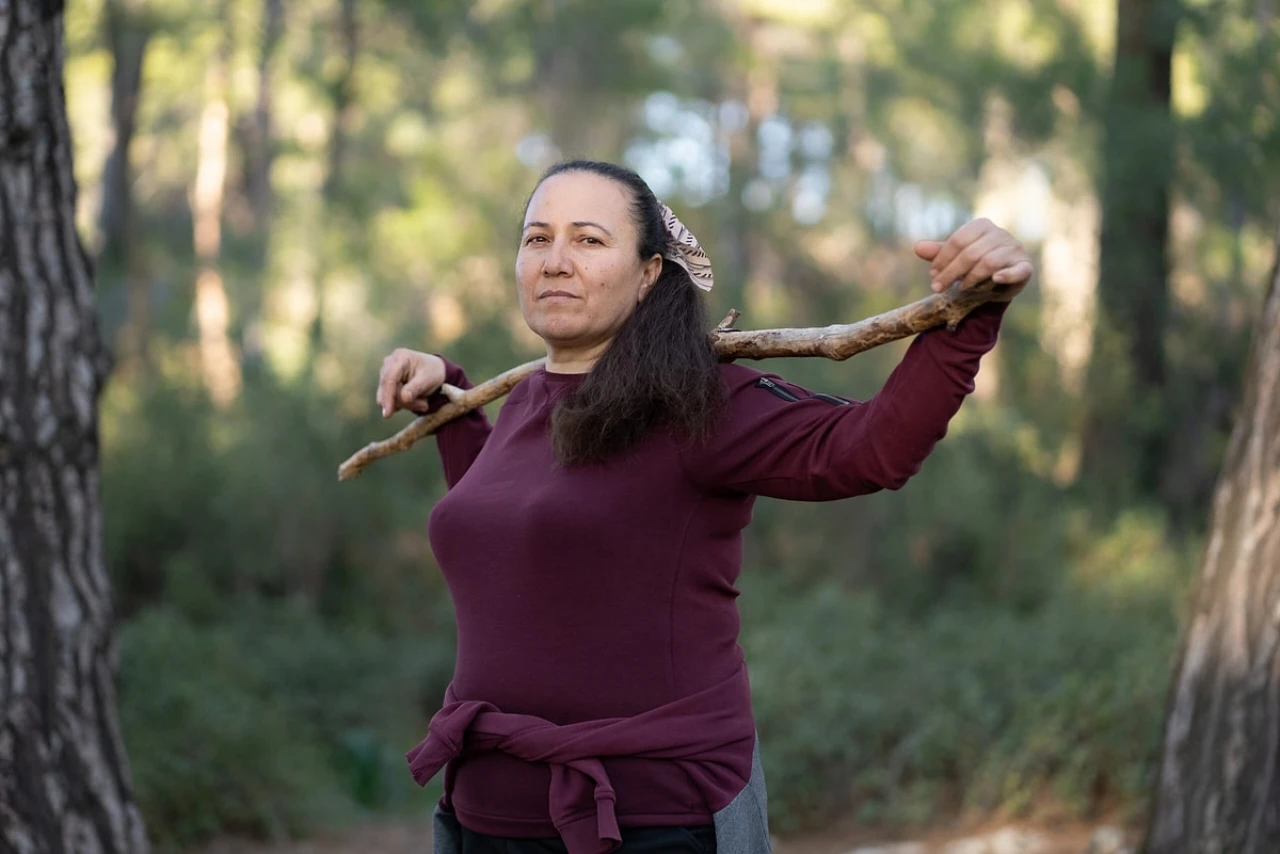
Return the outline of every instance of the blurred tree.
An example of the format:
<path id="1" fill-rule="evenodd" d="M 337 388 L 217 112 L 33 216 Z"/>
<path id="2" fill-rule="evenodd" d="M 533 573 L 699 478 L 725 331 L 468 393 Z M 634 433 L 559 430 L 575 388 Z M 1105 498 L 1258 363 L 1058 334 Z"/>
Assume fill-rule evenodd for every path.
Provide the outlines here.
<path id="1" fill-rule="evenodd" d="M 105 30 L 112 60 L 111 87 L 111 145 L 103 171 L 99 224 L 101 239 L 98 263 L 122 269 L 128 281 L 129 315 L 126 358 L 139 369 L 145 370 L 148 362 L 148 341 L 151 334 L 149 282 L 133 195 L 134 172 L 130 160 L 147 46 L 153 31 L 145 0 L 108 0 L 104 9 Z"/>
<path id="2" fill-rule="evenodd" d="M 75 227 L 76 192 L 63 86 L 62 3 L 50 0 L 0 5 L 0 104 L 0 215 L 0 501 L 0 591 L 4 630 L 0 642 L 0 845 L 6 851 L 76 852 L 143 852 L 148 848 L 141 817 L 135 805 L 116 713 L 111 589 L 104 560 L 99 494 L 98 399 L 110 362 L 97 330 L 92 272 Z"/>
<path id="3" fill-rule="evenodd" d="M 192 194 L 194 245 L 199 267 L 195 288 L 195 312 L 200 342 L 201 363 L 206 387 L 212 400 L 219 405 L 226 405 L 238 394 L 240 383 L 239 363 L 228 336 L 231 308 L 220 266 L 222 243 L 222 220 L 228 150 L 229 107 L 228 98 L 231 30 L 229 26 L 206 70 L 206 101 L 200 118 L 197 167 Z M 230 10 L 228 0 L 223 0 L 216 18 L 226 21 Z"/>
<path id="4" fill-rule="evenodd" d="M 1280 590 L 1280 236 L 1277 232 L 1275 265 L 1254 342 L 1245 397 L 1216 492 L 1209 540 L 1196 601 L 1170 701 L 1146 854 L 1177 854 L 1206 851 L 1258 854 L 1280 850 L 1280 773 Z"/>
<path id="5" fill-rule="evenodd" d="M 329 139 L 328 166 L 324 188 L 324 197 L 331 203 L 344 184 L 344 167 L 355 114 L 355 105 L 353 101 L 353 90 L 359 46 L 359 33 L 355 0 L 341 0 L 339 10 L 339 28 L 341 47 L 341 70 L 332 85 L 332 98 L 334 110 L 333 129 Z"/>
<path id="6" fill-rule="evenodd" d="M 112 61 L 111 84 L 111 113 L 112 137 L 108 158 L 103 170 L 100 221 L 103 255 L 107 257 L 123 252 L 122 245 L 127 239 L 127 225 L 132 202 L 130 187 L 132 174 L 128 154 L 136 125 L 136 116 L 147 44 L 151 35 L 151 26 L 146 16 L 145 0 L 107 0 L 104 9 L 104 24 Z"/>
<path id="7" fill-rule="evenodd" d="M 283 0 L 264 0 L 262 14 L 262 41 L 258 58 L 256 99 L 253 112 L 242 118 L 243 155 L 245 192 L 253 215 L 252 228 L 259 233 L 269 230 L 273 200 L 271 193 L 270 174 L 275 152 L 273 137 L 273 79 L 272 62 L 280 42 L 284 24 Z"/>
<path id="8" fill-rule="evenodd" d="M 258 58 L 255 104 L 252 112 L 242 115 L 235 128 L 241 152 L 243 193 L 248 203 L 250 245 L 248 249 L 247 268 L 259 282 L 242 295 L 242 317 L 241 356 L 246 373 L 257 371 L 261 366 L 262 344 L 261 308 L 263 289 L 261 279 L 265 276 L 275 202 L 271 182 L 271 174 L 276 155 L 273 62 L 283 34 L 284 20 L 283 0 L 264 0 L 262 5 L 261 42 Z"/>
<path id="9" fill-rule="evenodd" d="M 1186 5 L 1178 40 L 1174 102 L 1179 119 L 1177 190 L 1171 222 L 1172 305 L 1167 340 L 1169 359 L 1164 421 L 1169 434 L 1159 492 L 1177 530 L 1198 531 L 1205 525 L 1234 413 L 1240 403 L 1250 340 L 1248 329 L 1258 303 L 1271 248 L 1271 228 L 1280 215 L 1280 32 L 1273 0 L 1226 0 L 1220 3 Z"/>
<path id="10" fill-rule="evenodd" d="M 1156 492 L 1168 433 L 1162 399 L 1166 381 L 1165 335 L 1168 316 L 1168 258 L 1170 190 L 1173 176 L 1174 127 L 1171 106 L 1173 50 L 1181 0 L 1120 0 L 1117 9 L 1114 69 L 1105 119 L 1102 183 L 1102 222 L 1100 254 L 1099 316 L 1095 325 L 1084 454 L 1084 469 L 1101 494 L 1119 502 Z"/>
<path id="11" fill-rule="evenodd" d="M 341 236 L 354 227 L 343 215 L 349 204 L 347 169 L 358 106 L 353 99 L 360 46 L 360 32 L 355 0 L 339 0 L 337 29 L 341 55 L 340 70 L 328 86 L 331 96 L 333 113 L 332 128 L 328 141 L 327 164 L 321 195 L 326 209 L 319 234 L 320 242 L 316 249 L 318 268 L 316 278 L 319 291 L 320 309 L 315 312 L 309 335 L 311 352 L 319 352 L 325 344 L 324 311 L 326 286 L 338 256 L 347 248 Z M 313 379 L 314 358 L 307 366 L 307 377 Z"/>

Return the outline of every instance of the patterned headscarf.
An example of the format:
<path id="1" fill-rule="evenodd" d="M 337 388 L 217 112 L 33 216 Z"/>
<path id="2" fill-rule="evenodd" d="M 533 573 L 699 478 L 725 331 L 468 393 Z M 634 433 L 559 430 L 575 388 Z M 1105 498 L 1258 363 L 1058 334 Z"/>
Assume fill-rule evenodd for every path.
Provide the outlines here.
<path id="1" fill-rule="evenodd" d="M 660 202 L 663 220 L 670 237 L 668 252 L 664 252 L 664 257 L 683 267 L 688 273 L 694 284 L 701 289 L 708 292 L 712 289 L 714 281 L 711 263 L 694 235 L 684 226 L 667 205 Z"/>

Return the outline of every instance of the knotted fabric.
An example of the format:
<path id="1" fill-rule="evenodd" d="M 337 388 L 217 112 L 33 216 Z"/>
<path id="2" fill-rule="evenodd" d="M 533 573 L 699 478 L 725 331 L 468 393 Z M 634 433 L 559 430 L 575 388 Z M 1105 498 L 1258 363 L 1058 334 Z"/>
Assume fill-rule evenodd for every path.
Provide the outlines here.
<path id="1" fill-rule="evenodd" d="M 414 780 L 423 786 L 447 764 L 441 808 L 452 812 L 453 760 L 497 749 L 523 760 L 548 764 L 552 772 L 548 798 L 550 816 L 570 854 L 607 854 L 619 845 L 622 839 L 615 812 L 617 797 L 601 760 L 612 756 L 669 760 L 680 764 L 703 794 L 712 813 L 726 806 L 750 779 L 749 750 L 725 750 L 738 743 L 756 738 L 749 703 L 742 702 L 749 689 L 745 665 L 729 678 L 701 692 L 632 716 L 558 725 L 537 716 L 503 712 L 489 702 L 457 699 L 449 685 L 443 706 L 430 721 L 427 737 L 406 754 Z M 742 767 L 715 757 L 725 755 L 746 756 L 749 761 Z"/>
<path id="2" fill-rule="evenodd" d="M 685 269 L 694 285 L 703 290 L 709 292 L 715 283 L 710 260 L 694 235 L 676 216 L 669 206 L 660 202 L 662 217 L 670 239 L 669 248 L 663 256 Z"/>

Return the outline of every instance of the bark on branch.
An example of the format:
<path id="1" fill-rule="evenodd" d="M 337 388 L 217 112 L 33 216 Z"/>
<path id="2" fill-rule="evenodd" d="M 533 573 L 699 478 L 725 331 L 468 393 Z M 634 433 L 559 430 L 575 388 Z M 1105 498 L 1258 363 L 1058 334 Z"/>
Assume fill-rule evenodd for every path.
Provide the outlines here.
<path id="1" fill-rule="evenodd" d="M 944 325 L 952 329 L 974 308 L 991 301 L 1011 300 L 1010 287 L 989 281 L 963 291 L 956 287 L 855 323 L 822 327 L 739 330 L 731 328 L 740 314 L 735 310 L 709 335 L 722 360 L 745 358 L 758 359 L 778 357 L 817 356 L 839 361 L 881 345 Z M 545 363 L 544 357 L 513 368 L 466 391 L 445 383 L 441 389 L 450 402 L 430 416 L 421 416 L 388 439 L 370 443 L 341 464 L 338 471 L 339 480 L 352 480 L 374 461 L 405 450 L 451 420 L 508 394 L 514 386 Z"/>

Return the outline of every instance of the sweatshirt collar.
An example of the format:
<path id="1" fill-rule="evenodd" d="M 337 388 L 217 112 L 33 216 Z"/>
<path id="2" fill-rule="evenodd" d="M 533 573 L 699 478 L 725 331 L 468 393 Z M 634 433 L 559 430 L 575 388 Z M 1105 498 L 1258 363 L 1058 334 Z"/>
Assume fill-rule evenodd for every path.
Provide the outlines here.
<path id="1" fill-rule="evenodd" d="M 542 375 L 545 383 L 550 386 L 571 386 L 579 384 L 587 375 L 587 373 L 563 373 L 548 371 L 545 366 L 538 367 L 538 373 Z"/>

